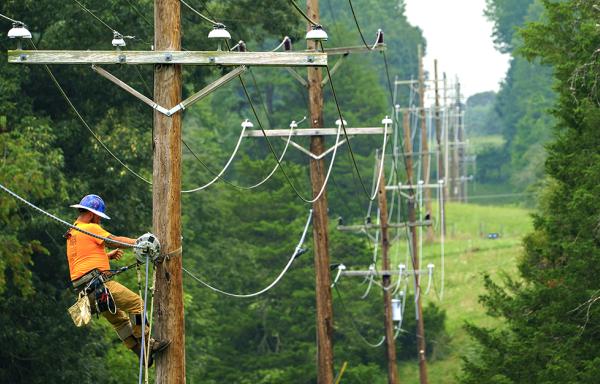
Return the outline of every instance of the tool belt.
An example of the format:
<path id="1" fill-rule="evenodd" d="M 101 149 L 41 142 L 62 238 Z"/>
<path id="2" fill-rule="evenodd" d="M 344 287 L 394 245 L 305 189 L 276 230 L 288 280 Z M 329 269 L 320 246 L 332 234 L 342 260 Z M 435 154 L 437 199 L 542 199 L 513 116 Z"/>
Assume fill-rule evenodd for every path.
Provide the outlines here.
<path id="1" fill-rule="evenodd" d="M 74 288 L 77 293 L 81 295 L 87 295 L 90 304 L 91 314 L 99 314 L 106 311 L 110 311 L 110 313 L 115 314 L 117 309 L 111 293 L 104 283 L 109 280 L 109 277 L 105 275 L 97 269 L 94 269 L 76 280 L 72 282 Z"/>

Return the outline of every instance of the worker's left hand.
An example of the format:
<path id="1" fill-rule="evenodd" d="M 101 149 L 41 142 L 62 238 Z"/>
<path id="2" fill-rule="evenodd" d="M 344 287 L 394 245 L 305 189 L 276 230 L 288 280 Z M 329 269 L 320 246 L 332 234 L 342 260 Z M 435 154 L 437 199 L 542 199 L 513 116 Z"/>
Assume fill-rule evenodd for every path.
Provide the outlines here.
<path id="1" fill-rule="evenodd" d="M 123 250 L 121 249 L 116 249 L 109 252 L 108 251 L 108 255 L 109 259 L 116 260 L 120 260 L 123 254 Z"/>

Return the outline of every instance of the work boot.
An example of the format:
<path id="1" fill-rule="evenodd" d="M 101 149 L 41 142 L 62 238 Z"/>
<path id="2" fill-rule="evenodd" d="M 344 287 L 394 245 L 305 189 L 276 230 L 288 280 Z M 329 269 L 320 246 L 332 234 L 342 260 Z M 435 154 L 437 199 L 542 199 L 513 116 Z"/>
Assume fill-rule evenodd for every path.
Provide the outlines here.
<path id="1" fill-rule="evenodd" d="M 167 348 L 170 344 L 172 340 L 161 340 L 150 338 L 150 352 L 151 356 L 153 356 L 161 352 Z"/>
<path id="2" fill-rule="evenodd" d="M 138 362 L 139 361 L 141 354 L 141 343 L 138 342 L 135 346 L 131 348 L 132 352 L 134 352 L 138 358 Z M 151 352 L 148 357 L 148 368 L 152 366 L 153 364 L 153 352 Z"/>

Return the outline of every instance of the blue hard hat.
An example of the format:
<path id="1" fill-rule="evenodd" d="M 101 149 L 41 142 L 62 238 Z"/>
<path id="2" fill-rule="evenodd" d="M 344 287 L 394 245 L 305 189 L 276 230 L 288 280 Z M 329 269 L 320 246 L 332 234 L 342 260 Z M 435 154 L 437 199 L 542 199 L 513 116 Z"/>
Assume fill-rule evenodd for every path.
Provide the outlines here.
<path id="1" fill-rule="evenodd" d="M 83 197 L 83 198 L 79 204 L 72 205 L 69 207 L 77 208 L 81 208 L 89 211 L 101 217 L 107 219 L 111 218 L 105 214 L 105 204 L 101 197 L 97 195 L 91 194 Z"/>

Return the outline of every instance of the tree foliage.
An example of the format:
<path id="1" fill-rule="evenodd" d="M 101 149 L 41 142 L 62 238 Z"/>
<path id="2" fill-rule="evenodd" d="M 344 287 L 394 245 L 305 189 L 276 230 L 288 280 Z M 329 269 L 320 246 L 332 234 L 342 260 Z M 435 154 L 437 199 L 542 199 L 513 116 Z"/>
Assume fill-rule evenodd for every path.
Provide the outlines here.
<path id="1" fill-rule="evenodd" d="M 478 353 L 465 358 L 463 383 L 489 382 L 494 383 L 591 383 L 597 381 L 600 352 L 598 340 L 600 308 L 598 304 L 598 263 L 600 239 L 598 229 L 600 207 L 597 197 L 600 172 L 600 142 L 597 131 L 600 115 L 594 79 L 600 75 L 599 67 L 590 59 L 595 55 L 600 39 L 596 26 L 597 14 L 593 2 L 573 1 L 543 1 L 545 12 L 542 21 L 530 24 L 521 32 L 524 40 L 523 52 L 528 59 L 552 66 L 558 98 L 554 107 L 555 131 L 556 137 L 548 147 L 548 158 L 546 162 L 547 183 L 539 212 L 534 217 L 534 231 L 525 238 L 525 251 L 519 265 L 520 279 L 507 278 L 503 285 L 486 279 L 488 292 L 481 300 L 491 315 L 502 318 L 507 326 L 497 329 L 488 329 L 472 325 L 467 328 L 479 345 Z"/>

